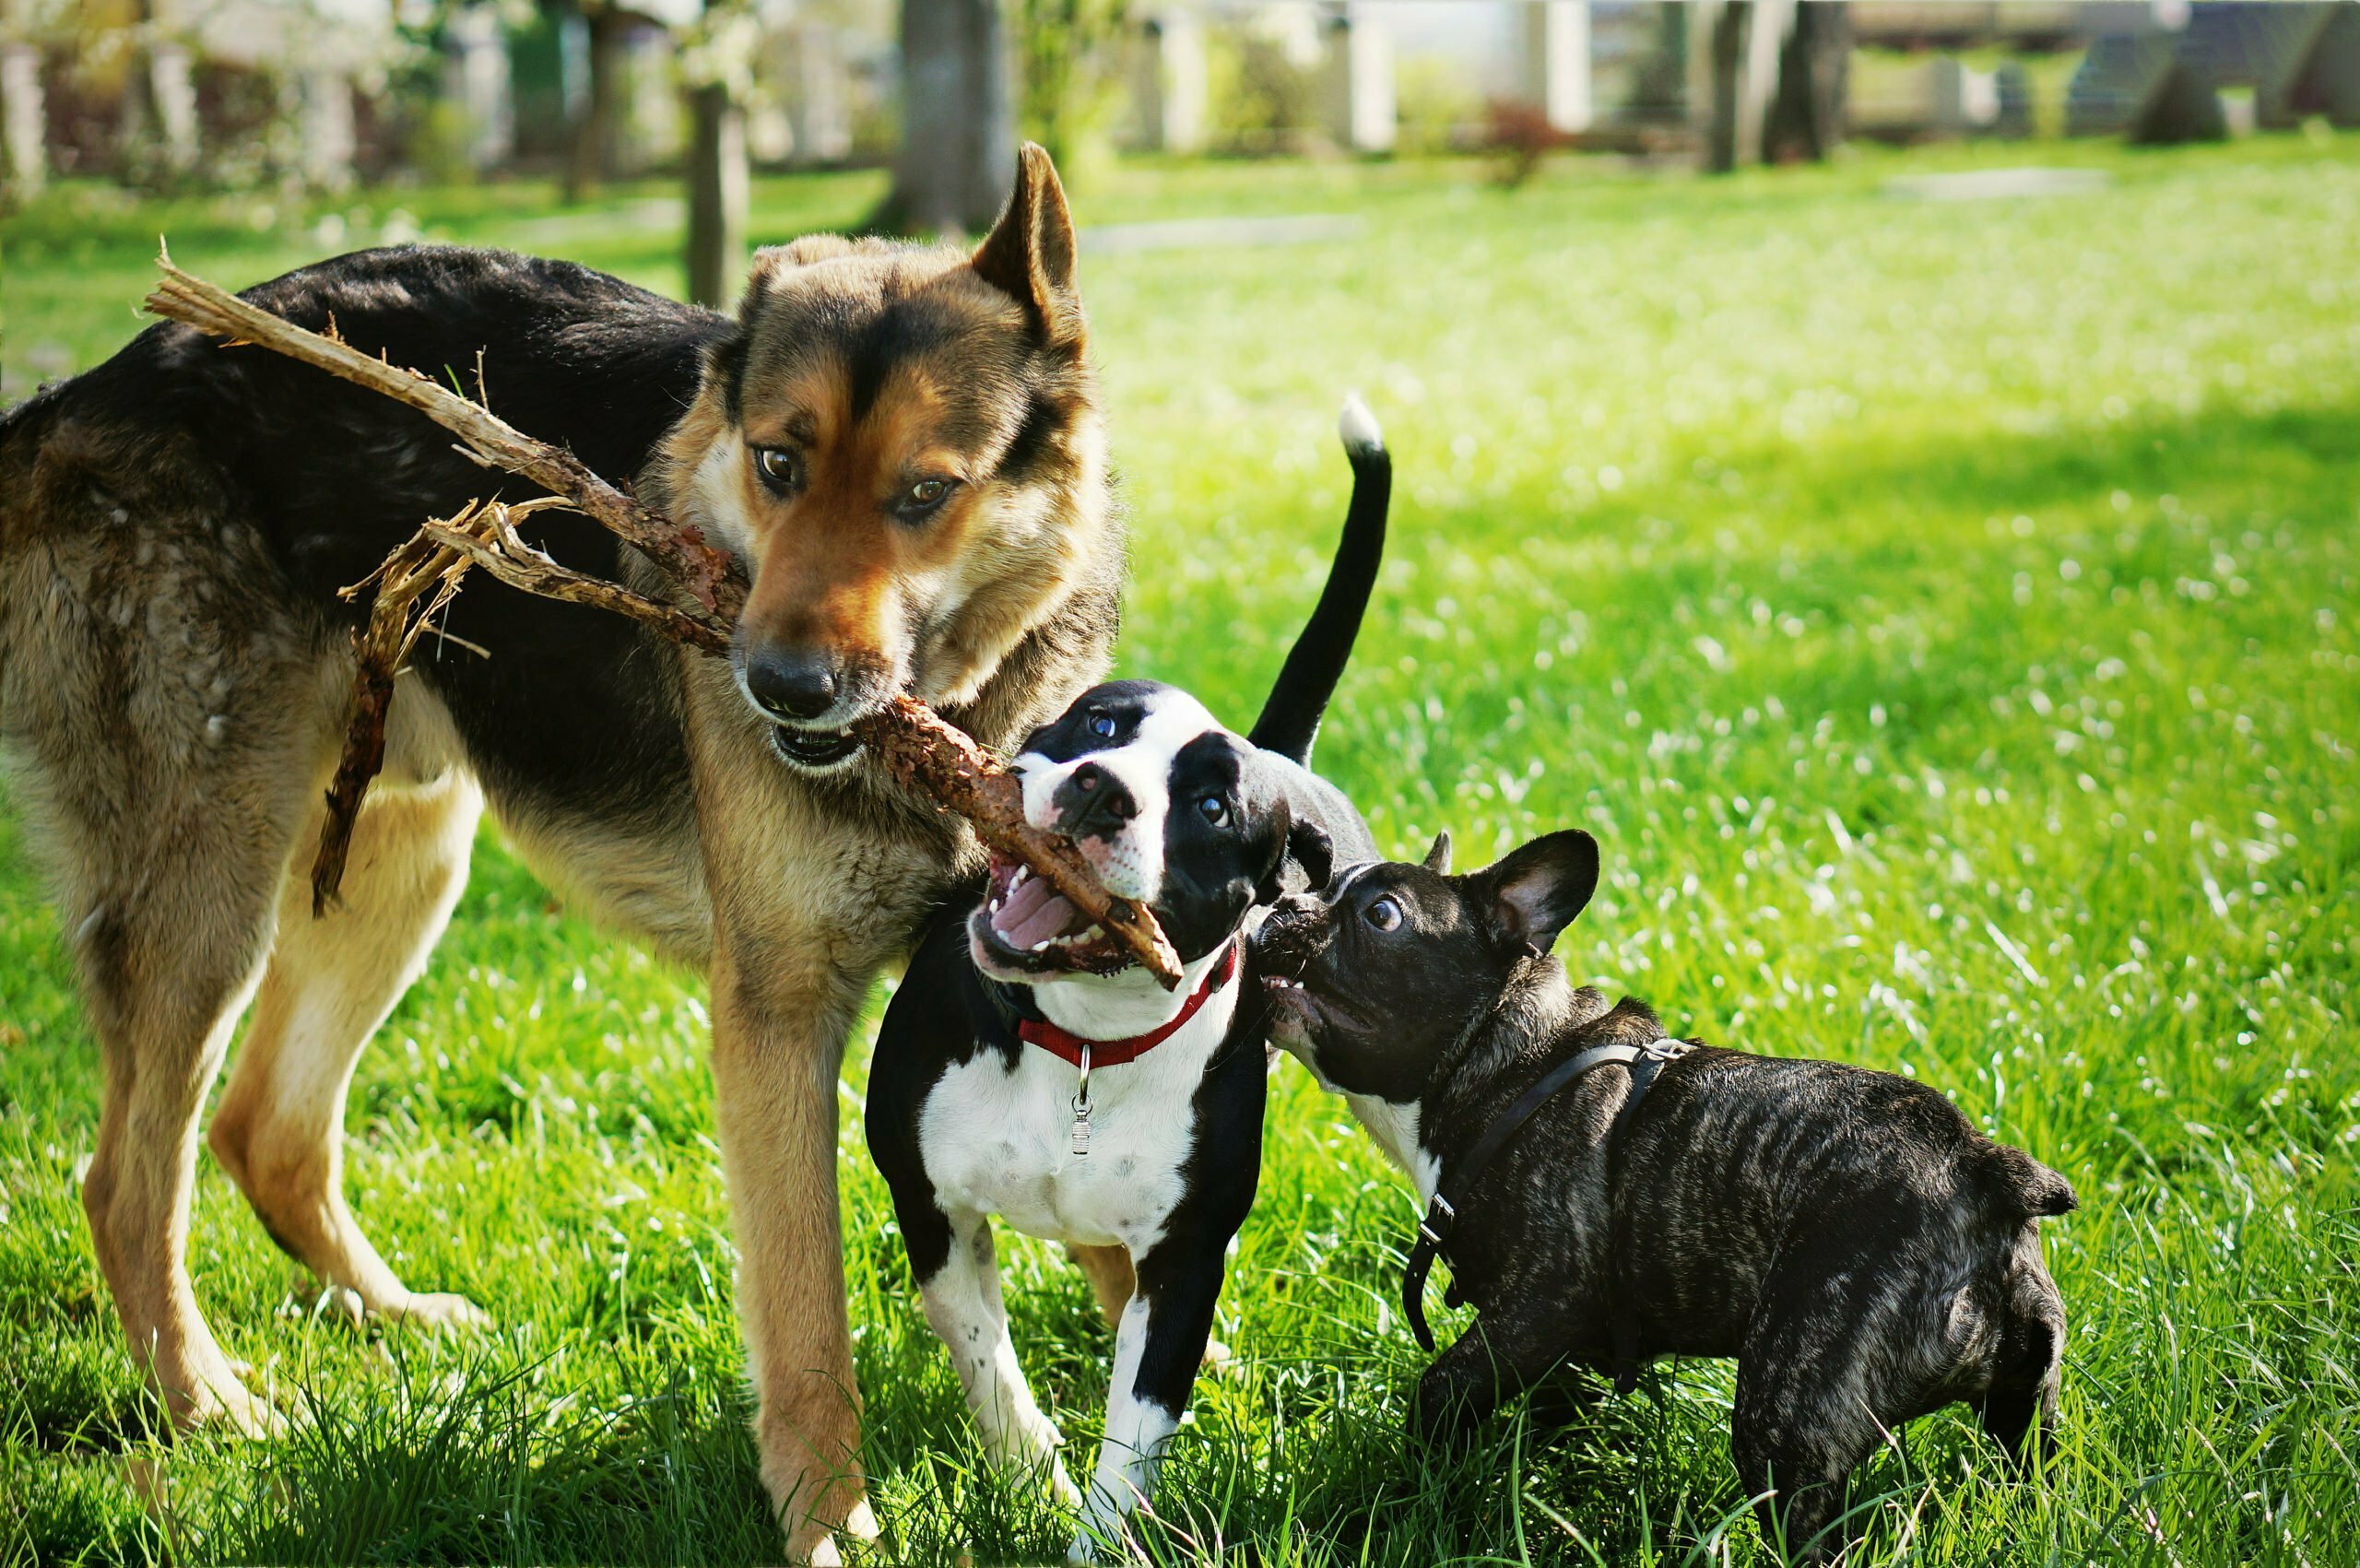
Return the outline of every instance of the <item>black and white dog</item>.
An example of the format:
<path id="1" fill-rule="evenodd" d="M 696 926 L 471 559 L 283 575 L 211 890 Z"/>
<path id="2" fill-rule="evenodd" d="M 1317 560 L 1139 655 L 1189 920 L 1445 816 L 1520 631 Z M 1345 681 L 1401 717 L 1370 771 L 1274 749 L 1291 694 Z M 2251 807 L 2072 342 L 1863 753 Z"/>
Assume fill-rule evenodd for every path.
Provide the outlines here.
<path id="1" fill-rule="evenodd" d="M 1079 1562 L 1120 1539 L 1126 1515 L 1146 1499 L 1207 1347 L 1229 1242 L 1249 1210 L 1257 1179 L 1266 1080 L 1265 1009 L 1243 978 L 1243 931 L 1252 909 L 1326 878 L 1331 854 L 1360 861 L 1375 854 L 1369 830 L 1346 797 L 1306 769 L 1320 717 L 1348 658 L 1381 556 L 1391 470 L 1375 424 L 1357 400 L 1347 404 L 1340 429 L 1355 478 L 1342 538 L 1322 596 L 1250 734 L 1234 735 L 1185 691 L 1151 681 L 1114 681 L 1093 689 L 1030 738 L 1017 760 L 1029 820 L 1071 837 L 1111 892 L 1150 907 L 1183 961 L 1184 983 L 1168 993 L 1044 881 L 996 859 L 980 899 L 947 908 L 917 951 L 881 1025 L 867 1109 L 868 1144 L 890 1188 L 929 1321 L 949 1350 L 989 1453 L 1005 1467 L 1046 1470 L 1056 1495 L 1086 1510 L 1070 1555 Z M 1103 1441 L 1086 1498 L 1058 1463 L 1059 1432 L 1035 1404 L 1013 1351 L 996 1272 L 991 1215 L 1026 1233 L 1128 1262 L 1115 1289 L 1094 1277 L 1118 1331 Z"/>

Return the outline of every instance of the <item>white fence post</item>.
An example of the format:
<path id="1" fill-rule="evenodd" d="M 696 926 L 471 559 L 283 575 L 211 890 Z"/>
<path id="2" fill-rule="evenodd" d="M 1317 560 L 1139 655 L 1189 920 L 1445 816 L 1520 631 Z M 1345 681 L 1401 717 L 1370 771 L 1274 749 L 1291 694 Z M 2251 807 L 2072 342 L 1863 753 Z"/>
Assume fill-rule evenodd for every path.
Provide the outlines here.
<path id="1" fill-rule="evenodd" d="M 1144 21 L 1138 44 L 1136 83 L 1139 144 L 1150 150 L 1186 154 L 1201 151 L 1205 144 L 1209 78 L 1202 19 L 1191 5 L 1168 5 Z"/>
<path id="2" fill-rule="evenodd" d="M 1588 130 L 1594 119 L 1591 71 L 1591 8 L 1586 0 L 1539 0 L 1525 6 L 1525 62 L 1528 98 L 1542 111 L 1552 129 L 1567 135 Z"/>
<path id="3" fill-rule="evenodd" d="M 47 172 L 45 105 L 41 72 L 41 52 L 33 45 L 19 41 L 0 41 L 0 179 L 13 195 L 22 198 L 38 193 L 44 185 Z"/>
<path id="4" fill-rule="evenodd" d="M 1328 25 L 1330 130 L 1339 143 L 1356 152 L 1388 152 L 1395 147 L 1398 128 L 1392 39 L 1373 6 L 1353 2 L 1344 6 Z"/>

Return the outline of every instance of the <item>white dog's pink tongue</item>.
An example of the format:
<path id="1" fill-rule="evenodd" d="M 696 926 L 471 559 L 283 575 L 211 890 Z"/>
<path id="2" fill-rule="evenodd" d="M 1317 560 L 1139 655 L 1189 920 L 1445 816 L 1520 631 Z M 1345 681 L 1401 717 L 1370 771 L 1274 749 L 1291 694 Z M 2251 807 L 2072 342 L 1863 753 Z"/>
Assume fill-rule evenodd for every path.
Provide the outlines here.
<path id="1" fill-rule="evenodd" d="M 1025 950 L 1064 932 L 1076 917 L 1073 906 L 1044 879 L 1036 876 L 1029 878 L 1012 890 L 992 919 L 994 929 L 1013 947 Z"/>

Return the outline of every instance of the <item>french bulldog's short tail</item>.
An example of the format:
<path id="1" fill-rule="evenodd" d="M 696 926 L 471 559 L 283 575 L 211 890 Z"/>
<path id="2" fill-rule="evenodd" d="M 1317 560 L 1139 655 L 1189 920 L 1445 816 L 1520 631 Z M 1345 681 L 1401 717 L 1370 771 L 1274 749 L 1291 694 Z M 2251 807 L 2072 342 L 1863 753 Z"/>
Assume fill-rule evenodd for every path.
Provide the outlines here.
<path id="1" fill-rule="evenodd" d="M 1377 575 L 1385 540 L 1392 477 L 1390 458 L 1375 419 L 1356 395 L 1344 403 L 1338 427 L 1355 478 L 1341 537 L 1318 604 L 1289 654 L 1248 738 L 1257 748 L 1280 753 L 1306 767 L 1325 709 L 1344 670 Z"/>
<path id="2" fill-rule="evenodd" d="M 2003 1200 L 2018 1208 L 2025 1219 L 2054 1217 L 2071 1212 L 2078 1207 L 2078 1197 L 2066 1178 L 2017 1149 L 2000 1144 L 1994 1149 L 1990 1173 L 1995 1176 Z"/>

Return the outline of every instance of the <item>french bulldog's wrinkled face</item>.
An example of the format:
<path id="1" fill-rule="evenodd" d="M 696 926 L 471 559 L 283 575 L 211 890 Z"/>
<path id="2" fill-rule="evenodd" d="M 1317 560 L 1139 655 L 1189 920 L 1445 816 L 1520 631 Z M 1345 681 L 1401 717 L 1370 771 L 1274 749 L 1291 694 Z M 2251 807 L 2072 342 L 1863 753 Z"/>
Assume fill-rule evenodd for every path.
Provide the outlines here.
<path id="1" fill-rule="evenodd" d="M 1211 954 L 1239 928 L 1251 906 L 1278 897 L 1280 869 L 1291 852 L 1310 869 L 1313 885 L 1326 879 L 1326 838 L 1314 824 L 1292 819 L 1280 772 L 1248 741 L 1220 725 L 1195 697 L 1161 682 L 1107 682 L 1083 694 L 1061 718 L 1033 733 L 1014 762 L 1030 823 L 1068 836 L 1111 893 L 1151 909 L 1184 963 Z M 978 967 L 1000 979 L 1021 980 L 1061 972 L 1109 973 L 1129 965 L 1129 951 L 1025 867 L 995 856 L 985 902 L 970 920 L 971 946 Z"/>
<path id="2" fill-rule="evenodd" d="M 1494 1006 L 1516 968 L 1533 951 L 1544 952 L 1589 900 L 1598 876 L 1598 846 L 1587 832 L 1568 830 L 1534 840 L 1480 873 L 1450 876 L 1448 834 L 1438 837 L 1423 864 L 1380 862 L 1341 868 L 1322 892 L 1290 895 L 1278 902 L 1253 938 L 1253 949 L 1271 1007 L 1271 1039 L 1295 1055 L 1332 1091 L 1406 1104 L 1421 1099 L 1439 1061 L 1469 1027 Z"/>

